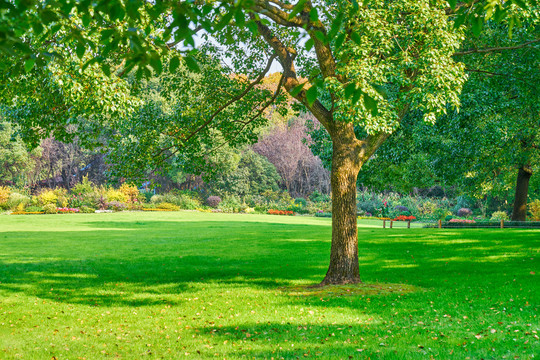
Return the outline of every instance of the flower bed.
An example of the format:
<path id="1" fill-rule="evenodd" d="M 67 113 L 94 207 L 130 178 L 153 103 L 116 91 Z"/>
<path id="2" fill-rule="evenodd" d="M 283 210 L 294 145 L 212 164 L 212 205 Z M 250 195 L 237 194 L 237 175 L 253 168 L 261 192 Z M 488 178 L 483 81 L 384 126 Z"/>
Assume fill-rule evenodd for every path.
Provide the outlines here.
<path id="1" fill-rule="evenodd" d="M 393 221 L 411 221 L 416 219 L 416 217 L 414 216 L 410 216 L 400 215 L 393 219 Z"/>
<path id="2" fill-rule="evenodd" d="M 268 209 L 268 214 L 275 215 L 287 215 L 291 216 L 295 214 L 294 213 L 293 211 L 285 210 L 280 210 L 270 209 L 269 211 Z"/>
<path id="3" fill-rule="evenodd" d="M 77 208 L 71 208 L 64 207 L 60 208 L 57 208 L 57 212 L 62 213 L 78 213 L 81 211 Z"/>
<path id="4" fill-rule="evenodd" d="M 475 220 L 463 219 L 452 219 L 448 221 L 450 222 L 448 223 L 456 223 L 473 224 L 477 222 Z"/>

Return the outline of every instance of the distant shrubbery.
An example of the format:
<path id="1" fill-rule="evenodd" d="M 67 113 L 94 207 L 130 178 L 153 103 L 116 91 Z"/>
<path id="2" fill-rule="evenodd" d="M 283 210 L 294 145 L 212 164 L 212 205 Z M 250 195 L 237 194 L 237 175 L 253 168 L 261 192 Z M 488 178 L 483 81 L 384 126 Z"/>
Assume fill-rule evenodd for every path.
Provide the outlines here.
<path id="1" fill-rule="evenodd" d="M 237 194 L 214 195 L 203 192 L 173 190 L 161 194 L 141 193 L 135 185 L 123 184 L 117 188 L 102 186 L 96 186 L 85 178 L 69 191 L 62 188 L 50 189 L 44 188 L 32 195 L 26 190 L 0 186 L 0 210 L 18 213 L 59 213 L 72 212 L 91 213 L 97 210 L 114 211 L 136 210 L 161 211 L 195 210 L 231 213 L 289 214 L 331 217 L 332 203 L 330 196 L 316 191 L 306 198 L 298 197 L 294 199 L 285 191 L 266 189 L 258 193 L 241 196 Z M 509 220 L 508 212 L 501 210 L 488 214 L 481 201 L 462 196 L 451 199 L 443 197 L 428 197 L 405 195 L 394 193 L 381 194 L 363 190 L 357 193 L 357 215 L 363 217 L 376 217 L 388 219 L 416 219 L 420 221 L 445 221 L 465 219 L 472 220 Z M 540 220 L 540 199 L 529 203 L 530 219 Z M 63 209 L 77 209 L 67 212 Z"/>

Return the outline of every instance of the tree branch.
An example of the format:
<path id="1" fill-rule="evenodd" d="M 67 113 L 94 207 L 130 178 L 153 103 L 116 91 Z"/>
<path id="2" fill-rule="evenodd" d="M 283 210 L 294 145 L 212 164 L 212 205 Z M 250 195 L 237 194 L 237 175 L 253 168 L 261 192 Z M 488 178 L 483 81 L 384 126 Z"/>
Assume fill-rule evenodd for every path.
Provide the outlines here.
<path id="1" fill-rule="evenodd" d="M 308 24 L 307 20 L 300 17 L 296 16 L 289 18 L 289 13 L 278 8 L 270 4 L 269 0 L 256 0 L 254 6 L 251 8 L 257 13 L 268 17 L 278 24 L 289 27 L 303 27 Z M 271 2 L 276 3 L 275 0 Z"/>
<path id="2" fill-rule="evenodd" d="M 294 49 L 286 47 L 280 39 L 273 35 L 270 29 L 259 21 L 255 21 L 258 27 L 259 33 L 263 38 L 275 51 L 283 68 L 284 84 L 285 89 L 290 93 L 296 86 L 300 85 L 296 73 L 294 65 L 294 59 L 296 56 L 296 52 Z M 317 100 L 311 105 L 308 103 L 305 90 L 302 90 L 294 97 L 311 111 L 311 112 L 324 127 L 329 131 L 329 125 L 333 118 L 332 113 L 327 109 Z"/>
<path id="3" fill-rule="evenodd" d="M 529 45 L 540 42 L 540 39 L 536 39 L 518 45 L 506 47 L 496 47 L 492 48 L 476 49 L 471 49 L 459 52 L 454 53 L 453 56 L 461 56 L 476 53 L 486 53 L 502 51 L 509 50 L 518 49 L 526 47 Z"/>
<path id="4" fill-rule="evenodd" d="M 251 89 L 262 81 L 270 69 L 273 62 L 276 59 L 277 55 L 273 54 L 269 59 L 265 69 L 261 72 L 257 78 L 247 86 L 245 90 L 239 94 L 235 96 L 228 101 L 217 109 L 204 123 L 199 126 L 186 137 L 183 141 L 184 144 L 188 142 L 191 138 L 210 124 L 214 119 L 218 115 L 225 109 L 232 104 L 237 101 L 244 97 Z M 172 145 L 168 147 L 160 150 L 155 156 L 160 156 L 166 151 L 170 149 L 176 145 Z"/>

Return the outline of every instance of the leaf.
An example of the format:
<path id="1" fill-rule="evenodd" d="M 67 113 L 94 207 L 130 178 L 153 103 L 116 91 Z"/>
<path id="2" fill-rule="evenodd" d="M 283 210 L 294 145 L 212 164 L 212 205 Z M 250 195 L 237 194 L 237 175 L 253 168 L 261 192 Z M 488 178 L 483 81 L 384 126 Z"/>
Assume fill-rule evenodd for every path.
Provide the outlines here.
<path id="1" fill-rule="evenodd" d="M 296 86 L 289 92 L 291 96 L 296 97 L 302 90 L 305 84 L 306 83 L 303 83 Z"/>
<path id="2" fill-rule="evenodd" d="M 329 31 L 328 36 L 330 39 L 334 38 L 339 31 L 340 28 L 343 20 L 343 13 L 340 12 L 336 18 L 332 21 L 330 32 Z"/>
<path id="3" fill-rule="evenodd" d="M 350 35 L 351 39 L 358 45 L 361 45 L 361 40 L 362 42 L 360 35 L 356 32 L 352 31 Z"/>
<path id="4" fill-rule="evenodd" d="M 355 89 L 355 91 L 352 96 L 351 101 L 353 105 L 359 103 L 357 102 L 361 99 L 359 98 L 365 93 L 360 89 Z"/>
<path id="5" fill-rule="evenodd" d="M 79 59 L 81 59 L 83 58 L 86 51 L 86 48 L 84 44 L 85 43 L 79 42 L 76 48 L 76 53 Z"/>
<path id="6" fill-rule="evenodd" d="M 104 74 L 108 77 L 110 77 L 111 73 L 110 69 L 110 65 L 109 65 L 105 63 L 101 63 L 101 68 Z"/>
<path id="7" fill-rule="evenodd" d="M 31 58 L 30 58 L 26 60 L 24 66 L 27 73 L 31 71 L 33 68 L 35 64 L 35 59 Z"/>
<path id="8" fill-rule="evenodd" d="M 88 27 L 90 24 L 91 20 L 91 16 L 89 14 L 85 13 L 82 17 L 82 22 L 84 27 Z"/>
<path id="9" fill-rule="evenodd" d="M 477 17 L 472 18 L 472 26 L 473 34 L 477 37 L 479 36 L 483 28 L 484 22 L 484 18 L 479 16 Z"/>
<path id="10" fill-rule="evenodd" d="M 322 32 L 318 30 L 314 32 L 315 39 L 316 38 L 323 43 L 327 44 L 327 39 L 323 32 Z"/>
<path id="11" fill-rule="evenodd" d="M 313 103 L 317 100 L 318 91 L 316 86 L 311 86 L 306 92 L 306 99 L 310 107 L 311 105 L 312 107 Z"/>
<path id="12" fill-rule="evenodd" d="M 387 99 L 388 97 L 388 93 L 386 89 L 383 85 L 373 84 L 370 85 L 384 98 Z"/>
<path id="13" fill-rule="evenodd" d="M 455 9 L 457 2 L 457 0 L 448 0 L 448 2 L 451 8 L 454 9 Z"/>
<path id="14" fill-rule="evenodd" d="M 319 17 L 318 12 L 316 8 L 312 8 L 309 13 L 310 21 L 315 22 L 319 20 Z"/>
<path id="15" fill-rule="evenodd" d="M 234 16 L 235 22 L 237 26 L 244 26 L 246 21 L 245 18 L 245 16 L 242 10 L 240 9 L 239 9 L 235 12 Z"/>
<path id="16" fill-rule="evenodd" d="M 528 8 L 527 4 L 524 1 L 520 0 L 512 0 L 512 2 L 521 8 L 525 10 L 529 9 Z"/>
<path id="17" fill-rule="evenodd" d="M 292 11 L 289 15 L 288 17 L 289 21 L 291 19 L 303 10 L 304 6 L 307 1 L 308 0 L 300 0 L 294 7 Z"/>
<path id="18" fill-rule="evenodd" d="M 312 40 L 311 38 L 306 41 L 305 46 L 306 50 L 309 51 L 313 48 L 314 44 L 313 38 Z"/>
<path id="19" fill-rule="evenodd" d="M 201 72 L 201 70 L 197 60 L 192 56 L 190 55 L 188 55 L 184 57 L 184 60 L 188 68 L 193 71 L 197 73 Z"/>
<path id="20" fill-rule="evenodd" d="M 335 46 L 337 49 L 341 48 L 344 42 L 346 34 L 345 33 L 341 33 L 336 39 Z"/>
<path id="21" fill-rule="evenodd" d="M 357 89 L 356 87 L 356 83 L 350 83 L 346 85 L 344 90 L 346 99 L 347 98 L 351 98 L 353 96 Z"/>
<path id="22" fill-rule="evenodd" d="M 375 99 L 370 96 L 366 94 L 364 94 L 364 104 L 367 109 L 371 111 L 372 116 L 377 116 L 378 114 L 378 103 Z"/>
<path id="23" fill-rule="evenodd" d="M 175 56 L 170 61 L 169 65 L 169 69 L 170 73 L 174 73 L 178 68 L 180 64 L 180 60 L 179 57 Z"/>
<path id="24" fill-rule="evenodd" d="M 158 75 L 162 73 L 163 67 L 161 60 L 159 57 L 160 56 L 155 56 L 150 59 L 150 65 Z"/>

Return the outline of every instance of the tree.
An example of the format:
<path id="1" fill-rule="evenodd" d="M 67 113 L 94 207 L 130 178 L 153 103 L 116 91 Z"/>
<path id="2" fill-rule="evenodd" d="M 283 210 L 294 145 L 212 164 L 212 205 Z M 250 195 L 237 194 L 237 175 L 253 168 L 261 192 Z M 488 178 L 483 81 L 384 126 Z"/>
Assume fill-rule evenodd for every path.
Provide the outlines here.
<path id="1" fill-rule="evenodd" d="M 24 175 L 28 172 L 29 164 L 31 163 L 30 156 L 31 155 L 26 148 L 25 144 L 21 141 L 20 137 L 14 137 L 15 131 L 12 124 L 1 120 L 3 120 L 0 116 L 0 183 L 13 183 L 19 185 L 24 184 Z"/>
<path id="2" fill-rule="evenodd" d="M 290 124 L 278 123 L 266 133 L 261 136 L 259 140 L 253 147 L 254 151 L 266 157 L 274 165 L 281 176 L 286 189 L 293 197 L 300 196 L 306 197 L 314 191 L 317 191 L 325 194 L 329 192 L 329 174 L 327 170 L 322 167 L 321 160 L 314 156 L 310 150 L 308 145 L 310 141 L 309 136 L 306 131 L 305 121 L 301 118 L 291 119 Z"/>
<path id="3" fill-rule="evenodd" d="M 24 62 L 19 68 L 28 71 L 47 63 L 47 41 L 64 45 L 58 49 L 71 54 L 76 53 L 84 67 L 100 63 L 102 72 L 124 75 L 134 69 L 139 76 L 163 72 L 163 58 L 170 56 L 169 69 L 175 72 L 183 62 L 190 70 L 199 68 L 193 52 L 181 60 L 171 51 L 174 45 L 194 46 L 193 36 L 200 28 L 213 36 L 213 41 L 223 46 L 236 74 L 245 74 L 247 79 L 226 75 L 223 66 L 201 67 L 202 76 L 196 81 L 181 80 L 182 85 L 216 111 L 176 111 L 178 123 L 173 115 L 152 120 L 140 109 L 131 128 L 143 123 L 173 140 L 159 155 L 174 147 L 197 148 L 208 139 L 209 129 L 217 129 L 226 141 L 244 143 L 254 140 L 249 130 L 255 128 L 262 114 L 278 97 L 283 88 L 317 119 L 330 135 L 333 145 L 331 179 L 333 202 L 332 243 L 329 269 L 322 284 L 359 283 L 358 250 L 355 197 L 357 172 L 395 129 L 408 111 L 417 109 L 423 112 L 425 121 L 433 122 L 449 105 L 457 106 L 459 93 L 465 78 L 462 65 L 453 60 L 452 54 L 459 48 L 463 32 L 451 19 L 472 23 L 475 29 L 481 28 L 485 14 L 501 17 L 513 9 L 511 2 L 478 2 L 460 3 L 451 10 L 445 1 L 375 1 L 363 2 L 340 0 L 329 3 L 302 0 L 295 4 L 277 0 L 267 1 L 255 0 L 250 2 L 192 3 L 130 1 L 125 5 L 121 1 L 67 3 L 61 6 L 54 2 L 41 6 L 25 2 L 7 3 L 8 11 L 2 14 L 14 27 L 3 32 L 2 50 L 20 55 Z M 275 93 L 256 88 L 276 58 L 284 70 Z M 210 56 L 196 57 L 203 63 L 219 57 L 219 47 L 214 47 Z M 155 147 L 152 142 L 132 143 L 134 148 Z M 28 42 L 17 34 L 27 34 L 35 40 Z M 214 91 L 203 89 L 200 82 L 204 80 Z M 124 60 L 117 69 L 110 66 L 120 59 Z M 40 121 L 40 126 L 51 127 L 50 122 Z M 84 108 L 90 115 L 96 110 Z M 355 135 L 355 125 L 362 130 Z M 163 121 L 176 127 L 163 126 Z M 115 93 L 109 86 L 108 94 Z"/>

